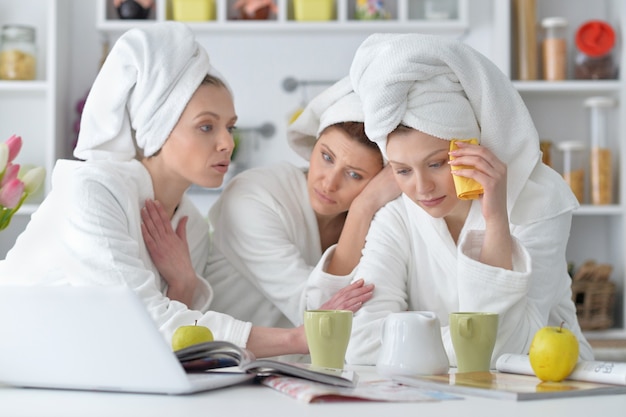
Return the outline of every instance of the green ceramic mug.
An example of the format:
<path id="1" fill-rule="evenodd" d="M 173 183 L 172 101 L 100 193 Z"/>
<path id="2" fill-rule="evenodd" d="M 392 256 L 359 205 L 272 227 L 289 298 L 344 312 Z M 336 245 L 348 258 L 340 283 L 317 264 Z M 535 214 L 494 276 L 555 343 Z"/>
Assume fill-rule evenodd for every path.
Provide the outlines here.
<path id="1" fill-rule="evenodd" d="M 450 334 L 457 361 L 457 372 L 461 373 L 466 372 L 488 372 L 490 369 L 490 365 L 497 335 L 498 325 L 498 313 L 474 312 L 454 312 L 449 314 L 449 322 Z"/>
<path id="2" fill-rule="evenodd" d="M 312 364 L 319 367 L 343 369 L 345 360 L 345 356 L 350 338 L 352 326 L 353 312 L 346 310 L 309 310 L 304 312 L 304 326 Z"/>

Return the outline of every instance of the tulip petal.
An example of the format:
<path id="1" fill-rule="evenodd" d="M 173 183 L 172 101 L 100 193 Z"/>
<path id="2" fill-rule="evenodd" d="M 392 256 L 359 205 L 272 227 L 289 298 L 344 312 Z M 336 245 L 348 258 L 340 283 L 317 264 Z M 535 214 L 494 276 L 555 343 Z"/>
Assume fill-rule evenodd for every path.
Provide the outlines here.
<path id="1" fill-rule="evenodd" d="M 21 149 L 22 145 L 22 140 L 21 136 L 13 135 L 5 142 L 7 144 L 9 152 L 8 157 L 8 162 L 10 162 L 14 160 L 19 153 Z"/>
<path id="2" fill-rule="evenodd" d="M 4 174 L 0 182 L 0 187 L 1 187 L 8 183 L 9 181 L 18 177 L 18 173 L 20 169 L 20 165 L 18 164 L 8 163 Z"/>
<path id="3" fill-rule="evenodd" d="M 46 170 L 42 167 L 34 167 L 26 172 L 21 179 L 24 183 L 25 187 L 25 192 L 30 195 L 36 192 L 40 187 L 43 183 L 46 175 Z"/>
<path id="4" fill-rule="evenodd" d="M 0 177 L 4 176 L 3 175 L 8 162 L 9 152 L 8 145 L 5 143 L 0 143 Z"/>
<path id="5" fill-rule="evenodd" d="M 24 192 L 24 183 L 16 178 L 11 180 L 0 189 L 0 205 L 10 209 L 15 208 L 19 204 L 21 199 Z"/>

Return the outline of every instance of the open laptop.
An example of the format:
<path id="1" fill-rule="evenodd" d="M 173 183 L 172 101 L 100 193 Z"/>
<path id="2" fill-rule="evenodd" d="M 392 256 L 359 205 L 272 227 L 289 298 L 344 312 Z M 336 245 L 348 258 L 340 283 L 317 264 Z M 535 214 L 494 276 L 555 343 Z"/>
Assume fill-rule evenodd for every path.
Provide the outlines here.
<path id="1" fill-rule="evenodd" d="M 169 394 L 186 394 L 220 388 L 250 380 L 254 376 L 245 373 L 225 372 L 186 374 L 164 337 L 160 333 L 139 297 L 129 288 L 122 286 L 0 286 L 0 383 L 21 387 Z"/>

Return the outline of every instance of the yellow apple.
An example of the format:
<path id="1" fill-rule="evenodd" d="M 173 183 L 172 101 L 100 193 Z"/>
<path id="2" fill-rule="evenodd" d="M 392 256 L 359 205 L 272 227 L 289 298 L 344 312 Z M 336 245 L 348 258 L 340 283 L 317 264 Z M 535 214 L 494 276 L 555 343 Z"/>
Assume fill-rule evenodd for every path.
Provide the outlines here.
<path id="1" fill-rule="evenodd" d="M 577 364 L 579 352 L 579 344 L 575 335 L 569 330 L 563 327 L 563 322 L 560 327 L 552 326 L 547 326 L 540 329 L 535 333 L 529 349 L 529 358 L 531 366 L 536 376 L 543 381 L 560 382 L 569 376 Z"/>
<path id="2" fill-rule="evenodd" d="M 178 327 L 175 331 L 172 337 L 172 349 L 175 351 L 200 343 L 209 342 L 214 340 L 213 334 L 209 328 L 204 326 L 198 326 L 196 321 L 194 325 L 187 325 Z"/>

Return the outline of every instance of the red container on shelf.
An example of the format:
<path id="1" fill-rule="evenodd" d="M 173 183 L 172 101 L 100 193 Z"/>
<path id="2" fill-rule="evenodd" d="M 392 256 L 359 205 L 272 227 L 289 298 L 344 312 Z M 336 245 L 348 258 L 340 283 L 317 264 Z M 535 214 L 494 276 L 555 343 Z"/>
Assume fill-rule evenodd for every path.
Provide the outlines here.
<path id="1" fill-rule="evenodd" d="M 575 35 L 575 41 L 578 51 L 575 64 L 575 79 L 613 79 L 617 78 L 618 70 L 618 66 L 614 56 L 615 36 L 615 32 L 609 23 L 599 20 L 591 20 L 580 26 Z"/>

